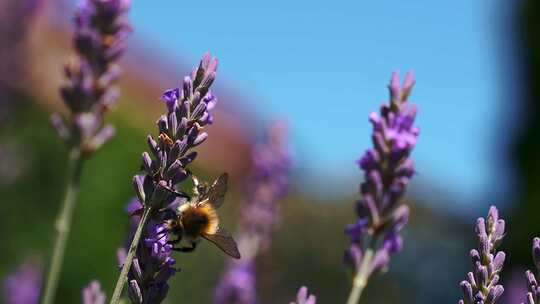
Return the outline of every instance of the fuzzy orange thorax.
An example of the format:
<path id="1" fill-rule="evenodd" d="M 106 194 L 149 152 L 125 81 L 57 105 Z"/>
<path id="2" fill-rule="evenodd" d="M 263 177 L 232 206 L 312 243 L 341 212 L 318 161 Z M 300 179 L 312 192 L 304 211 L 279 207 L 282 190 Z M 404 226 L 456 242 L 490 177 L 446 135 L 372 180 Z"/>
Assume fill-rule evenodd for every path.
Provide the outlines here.
<path id="1" fill-rule="evenodd" d="M 218 228 L 219 220 L 216 210 L 209 204 L 204 203 L 200 204 L 194 203 L 183 204 L 180 208 L 181 216 L 181 222 L 184 229 L 184 233 L 189 237 L 194 238 L 204 235 L 210 235 L 215 234 Z"/>

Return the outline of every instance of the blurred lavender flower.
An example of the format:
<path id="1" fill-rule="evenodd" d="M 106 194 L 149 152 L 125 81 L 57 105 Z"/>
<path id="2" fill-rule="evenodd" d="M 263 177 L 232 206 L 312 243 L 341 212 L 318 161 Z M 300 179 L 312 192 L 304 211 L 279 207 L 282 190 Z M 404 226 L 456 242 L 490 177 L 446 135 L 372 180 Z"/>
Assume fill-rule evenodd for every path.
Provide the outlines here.
<path id="1" fill-rule="evenodd" d="M 4 302 L 7 304 L 34 304 L 38 303 L 41 288 L 42 270 L 41 264 L 33 260 L 28 260 L 21 264 L 16 271 L 5 278 L 3 282 L 3 286 Z"/>
<path id="2" fill-rule="evenodd" d="M 296 301 L 295 302 L 291 302 L 291 304 L 316 304 L 316 297 L 313 295 L 309 295 L 308 293 L 308 289 L 305 287 L 301 287 L 298 292 Z"/>
<path id="3" fill-rule="evenodd" d="M 77 149 L 85 156 L 87 156 L 101 147 L 114 133 L 114 128 L 110 125 L 104 126 L 104 115 L 115 102 L 119 93 L 112 85 L 121 72 L 117 62 L 125 50 L 125 41 L 130 28 L 125 16 L 130 4 L 130 0 L 83 0 L 80 4 L 75 15 L 74 22 L 75 31 L 73 42 L 77 55 L 65 67 L 65 74 L 69 82 L 61 88 L 61 94 L 71 113 L 67 123 L 59 114 L 52 115 L 52 122 L 60 138 L 66 141 L 69 147 Z"/>
<path id="4" fill-rule="evenodd" d="M 540 304 L 540 288 L 538 284 L 537 276 L 540 269 L 540 238 L 534 237 L 532 244 L 532 255 L 536 270 L 536 274 L 529 270 L 526 271 L 526 275 L 528 286 L 528 291 L 526 295 L 526 304 Z"/>
<path id="5" fill-rule="evenodd" d="M 25 40 L 34 20 L 35 15 L 39 13 L 44 1 L 42 0 L 5 0 L 0 2 L 0 110 L 4 110 L 7 105 L 18 101 L 6 97 L 16 98 L 7 94 L 8 89 L 13 87 L 25 89 L 23 84 L 24 72 L 27 64 L 25 58 L 27 46 Z M 0 123 L 4 117 L 5 113 L 0 111 Z"/>
<path id="6" fill-rule="evenodd" d="M 80 182 L 84 160 L 103 145 L 114 133 L 114 129 L 111 125 L 104 126 L 104 115 L 115 101 L 118 94 L 116 90 L 112 85 L 120 73 L 120 69 L 115 63 L 123 53 L 125 46 L 125 40 L 130 29 L 125 15 L 130 5 L 130 0 L 82 0 L 75 14 L 74 23 L 75 34 L 73 40 L 74 47 L 77 54 L 65 67 L 65 75 L 68 81 L 60 90 L 64 101 L 70 112 L 66 122 L 60 114 L 53 114 L 51 120 L 60 138 L 64 140 L 69 148 L 69 160 L 66 190 L 63 203 L 55 224 L 57 235 L 51 257 L 50 267 L 43 298 L 43 304 L 51 304 L 55 302 L 55 295 L 73 215 L 73 211 L 80 186 Z"/>
<path id="7" fill-rule="evenodd" d="M 367 150 L 358 162 L 359 166 L 364 172 L 365 180 L 360 187 L 361 197 L 355 206 L 358 218 L 356 223 L 348 225 L 345 231 L 350 238 L 350 244 L 345 254 L 345 263 L 356 273 L 348 303 L 353 304 L 358 302 L 362 291 L 371 275 L 384 269 L 390 260 L 390 255 L 401 250 L 402 246 L 401 230 L 408 221 L 409 207 L 398 203 L 404 194 L 410 179 L 415 173 L 413 163 L 410 154 L 416 143 L 420 130 L 413 125 L 416 114 L 416 107 L 409 104 L 408 99 L 414 84 L 414 78 L 412 73 L 407 73 L 403 86 L 400 85 L 398 73 L 393 73 L 389 87 L 390 95 L 390 103 L 381 105 L 380 114 L 371 113 L 369 119 L 373 126 L 372 140 L 375 148 Z"/>
<path id="8" fill-rule="evenodd" d="M 243 258 L 240 260 L 231 262 L 228 267 L 227 271 L 223 275 L 214 292 L 214 303 L 219 304 L 231 303 L 244 304 L 256 303 L 256 299 L 257 297 L 255 287 L 255 267 L 253 259 L 247 260 Z"/>
<path id="9" fill-rule="evenodd" d="M 96 280 L 94 280 L 84 287 L 82 291 L 82 304 L 105 304 L 106 302 L 106 296 L 104 292 L 102 291 L 100 283 Z"/>
<path id="10" fill-rule="evenodd" d="M 171 89 L 164 92 L 162 99 L 167 108 L 167 114 L 160 117 L 157 122 L 159 134 L 157 139 L 148 134 L 147 140 L 150 152 L 142 153 L 142 167 L 144 174 L 134 176 L 133 183 L 137 198 L 140 203 L 138 224 L 133 236 L 111 303 L 117 303 L 127 276 L 129 283 L 129 296 L 134 303 L 160 303 L 166 296 L 169 288 L 167 281 L 177 270 L 171 266 L 176 262 L 171 256 L 173 246 L 168 242 L 170 241 L 167 221 L 176 215 L 177 206 L 187 202 L 188 194 L 178 186 L 193 174 L 186 167 L 197 158 L 197 152 L 191 150 L 205 141 L 209 135 L 204 130 L 205 126 L 214 122 L 211 112 L 218 99 L 211 93 L 210 87 L 215 79 L 218 61 L 207 52 L 190 76 L 185 77 L 181 88 Z"/>
<path id="11" fill-rule="evenodd" d="M 486 220 L 483 218 L 478 218 L 475 229 L 478 240 L 478 249 L 471 249 L 470 254 L 473 266 L 473 271 L 467 274 L 467 280 L 462 281 L 460 285 L 464 295 L 462 300 L 457 303 L 461 304 L 495 304 L 504 292 L 503 286 L 499 284 L 499 274 L 502 270 L 505 258 L 505 253 L 501 251 L 495 251 L 503 240 L 505 232 L 505 221 L 499 218 L 498 211 L 495 206 L 491 206 Z"/>
<path id="12" fill-rule="evenodd" d="M 255 281 L 255 259 L 258 253 L 265 251 L 270 247 L 272 233 L 276 228 L 279 222 L 279 201 L 288 191 L 288 176 L 290 163 L 286 140 L 284 124 L 276 122 L 269 130 L 265 142 L 256 147 L 252 155 L 253 166 L 252 171 L 247 180 L 247 198 L 242 209 L 239 229 L 240 233 L 237 237 L 239 247 L 243 257 L 238 261 L 231 261 L 216 288 L 214 296 L 214 303 L 218 304 L 231 303 L 238 303 L 247 304 L 256 302 Z"/>
<path id="13" fill-rule="evenodd" d="M 523 282 L 523 275 L 524 271 L 519 267 L 515 267 L 509 271 L 505 271 L 510 273 L 506 275 L 505 281 L 504 294 L 499 300 L 502 303 L 511 303 L 509 304 L 518 303 L 523 303 L 526 298 L 527 290 L 527 286 Z"/>

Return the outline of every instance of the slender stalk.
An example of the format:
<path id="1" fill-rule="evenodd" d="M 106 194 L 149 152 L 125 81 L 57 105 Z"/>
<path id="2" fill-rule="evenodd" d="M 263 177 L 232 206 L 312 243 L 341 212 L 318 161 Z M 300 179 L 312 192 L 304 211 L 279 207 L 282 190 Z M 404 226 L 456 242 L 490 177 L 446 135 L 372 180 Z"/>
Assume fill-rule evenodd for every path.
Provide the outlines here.
<path id="1" fill-rule="evenodd" d="M 61 272 L 62 264 L 66 246 L 70 231 L 73 214 L 76 201 L 79 191 L 83 160 L 79 149 L 72 149 L 69 154 L 67 182 L 65 195 L 61 210 L 55 222 L 55 226 L 57 234 L 51 259 L 49 272 L 46 283 L 44 295 L 42 299 L 42 304 L 49 304 L 54 303 L 59 276 Z"/>
<path id="2" fill-rule="evenodd" d="M 115 304 L 119 302 L 122 291 L 125 284 L 127 280 L 127 276 L 132 264 L 134 256 L 135 256 L 137 249 L 142 233 L 143 229 L 146 224 L 149 215 L 151 211 L 150 207 L 144 209 L 144 211 L 130 246 L 127 256 L 125 260 L 119 277 L 117 281 L 113 295 L 110 302 L 111 304 Z"/>
<path id="3" fill-rule="evenodd" d="M 368 279 L 369 275 L 369 269 L 371 262 L 373 258 L 374 252 L 373 248 L 368 248 L 365 253 L 362 263 L 353 280 L 352 288 L 347 301 L 347 304 L 355 304 L 359 303 L 363 290 L 367 284 Z"/>

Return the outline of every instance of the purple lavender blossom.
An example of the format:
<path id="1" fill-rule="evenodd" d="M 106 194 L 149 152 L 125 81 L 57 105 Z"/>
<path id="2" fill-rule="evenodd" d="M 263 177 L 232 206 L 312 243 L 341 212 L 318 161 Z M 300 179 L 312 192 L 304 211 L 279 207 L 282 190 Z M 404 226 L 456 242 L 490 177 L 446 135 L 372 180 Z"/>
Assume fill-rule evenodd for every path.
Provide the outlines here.
<path id="1" fill-rule="evenodd" d="M 209 89 L 215 78 L 218 61 L 207 53 L 203 57 L 198 67 L 193 70 L 192 77 L 185 76 L 182 89 L 177 88 L 165 91 L 162 98 L 168 109 L 167 115 L 162 115 L 157 122 L 159 134 L 157 140 L 148 134 L 147 140 L 150 151 L 142 153 L 142 165 L 145 174 L 134 176 L 134 186 L 138 199 L 146 207 L 151 205 L 160 209 L 168 206 L 179 198 L 178 192 L 188 196 L 181 189 L 175 190 L 176 186 L 188 178 L 191 174 L 186 167 L 197 158 L 197 152 L 190 150 L 201 144 L 207 139 L 208 135 L 204 130 L 204 126 L 212 123 L 213 119 L 210 111 L 218 100 Z"/>
<path id="2" fill-rule="evenodd" d="M 307 287 L 301 287 L 298 292 L 296 301 L 295 302 L 291 302 L 291 304 L 316 304 L 316 298 L 314 295 L 310 295 L 308 292 L 308 291 Z"/>
<path id="3" fill-rule="evenodd" d="M 104 292 L 102 290 L 99 281 L 95 280 L 94 280 L 84 287 L 82 291 L 82 304 L 105 304 L 106 302 L 106 296 Z"/>
<path id="4" fill-rule="evenodd" d="M 168 244 L 169 238 L 165 225 L 165 221 L 170 213 L 162 213 L 163 220 L 152 219 L 147 223 L 145 231 L 145 237 L 141 245 L 137 249 L 137 254 L 128 276 L 129 283 L 128 292 L 129 296 L 133 303 L 160 303 L 166 296 L 169 289 L 168 279 L 175 274 L 178 270 L 172 266 L 177 262 L 172 258 L 172 245 Z M 126 208 L 129 214 L 136 210 L 143 206 L 137 199 L 132 199 Z M 130 235 L 129 244 L 137 226 L 140 220 L 140 216 L 133 216 Z"/>
<path id="5" fill-rule="evenodd" d="M 463 299 L 459 300 L 458 304 L 495 304 L 504 292 L 503 286 L 498 283 L 500 278 L 499 275 L 502 270 L 505 258 L 505 253 L 501 251 L 496 250 L 504 238 L 505 230 L 505 221 L 499 218 L 498 211 L 495 206 L 491 206 L 486 220 L 483 218 L 479 218 L 476 223 L 475 230 L 478 240 L 478 249 L 471 249 L 470 254 L 473 266 L 473 271 L 467 274 L 467 280 L 462 281 L 460 285 L 464 295 Z"/>
<path id="6" fill-rule="evenodd" d="M 116 101 L 119 93 L 113 84 L 120 74 L 120 68 L 116 63 L 124 52 L 126 46 L 125 42 L 127 35 L 130 31 L 130 27 L 126 19 L 126 13 L 130 5 L 130 0 L 82 0 L 75 15 L 74 22 L 75 31 L 73 42 L 77 55 L 65 67 L 65 75 L 68 81 L 61 89 L 61 94 L 65 103 L 69 109 L 70 115 L 67 122 L 58 114 L 52 115 L 52 122 L 60 138 L 66 141 L 68 147 L 80 150 L 83 156 L 87 156 L 101 147 L 115 132 L 111 125 L 104 126 L 104 115 Z"/>
<path id="7" fill-rule="evenodd" d="M 540 238 L 534 237 L 532 244 L 532 255 L 536 270 L 536 274 L 530 270 L 527 270 L 525 273 L 528 285 L 528 291 L 526 295 L 526 304 L 536 304 L 540 303 L 540 288 L 538 284 L 537 276 L 540 269 Z"/>
<path id="8" fill-rule="evenodd" d="M 354 289 L 355 296 L 351 296 L 349 303 L 356 303 L 368 279 L 372 274 L 384 269 L 390 260 L 390 255 L 400 251 L 404 245 L 399 232 L 407 222 L 409 210 L 408 206 L 399 203 L 404 194 L 408 184 L 415 171 L 410 154 L 415 145 L 420 131 L 414 124 L 416 113 L 416 107 L 409 104 L 408 99 L 414 84 L 414 78 L 412 73 L 407 73 L 403 86 L 400 85 L 398 73 L 393 73 L 389 87 L 390 95 L 390 103 L 382 105 L 379 114 L 373 112 L 369 115 L 369 119 L 373 126 L 372 140 L 374 147 L 366 151 L 357 163 L 364 172 L 365 180 L 360 187 L 361 197 L 355 206 L 358 217 L 356 223 L 348 225 L 345 231 L 350 238 L 350 244 L 345 254 L 345 262 L 355 272 Z"/>
<path id="9" fill-rule="evenodd" d="M 256 302 L 255 280 L 255 259 L 258 253 L 265 251 L 270 247 L 272 233 L 276 228 L 279 222 L 279 200 L 287 193 L 290 162 L 286 143 L 284 125 L 280 123 L 276 123 L 270 128 L 265 142 L 257 146 L 252 154 L 253 167 L 247 183 L 247 198 L 242 209 L 239 228 L 240 234 L 237 238 L 239 247 L 243 256 L 241 260 L 230 262 L 215 290 L 214 299 L 214 304 L 231 303 L 251 304 Z"/>
<path id="10" fill-rule="evenodd" d="M 51 119 L 59 137 L 64 140 L 69 149 L 69 158 L 66 190 L 63 203 L 55 223 L 57 234 L 49 267 L 49 271 L 42 302 L 46 304 L 54 304 L 56 291 L 71 225 L 74 207 L 80 186 L 83 164 L 86 159 L 112 137 L 115 131 L 111 125 L 104 125 L 104 115 L 116 100 L 118 93 L 113 85 L 121 70 L 115 63 L 123 53 L 125 46 L 125 40 L 130 28 L 125 18 L 126 12 L 130 5 L 130 0 L 82 0 L 75 14 L 74 23 L 75 34 L 73 40 L 76 56 L 66 65 L 64 71 L 68 82 L 60 90 L 64 102 L 69 109 L 69 115 L 66 121 L 60 114 L 53 114 Z"/>
<path id="11" fill-rule="evenodd" d="M 41 288 L 42 272 L 42 268 L 40 264 L 33 260 L 28 260 L 21 265 L 20 265 L 16 271 L 5 278 L 3 282 L 3 288 L 4 302 L 7 304 L 34 304 L 38 303 Z"/>
<path id="12" fill-rule="evenodd" d="M 168 279 L 178 271 L 174 266 L 175 261 L 171 256 L 173 249 L 167 224 L 168 220 L 176 216 L 177 206 L 186 202 L 190 195 L 179 186 L 190 176 L 195 177 L 187 166 L 197 158 L 197 152 L 191 150 L 205 141 L 208 136 L 203 127 L 214 122 L 211 112 L 218 99 L 211 93 L 210 88 L 215 78 L 218 61 L 208 53 L 203 56 L 198 67 L 194 69 L 191 76 L 185 77 L 181 88 L 171 89 L 164 92 L 162 99 L 167 108 L 167 114 L 160 117 L 157 122 L 159 134 L 156 140 L 149 134 L 147 140 L 150 151 L 142 153 L 142 166 L 144 174 L 134 176 L 133 183 L 138 199 L 127 207 L 131 213 L 136 210 L 149 212 L 149 220 L 142 224 L 144 228 L 132 265 L 128 274 L 128 292 L 133 303 L 161 303 L 166 296 L 169 288 Z M 141 218 L 135 214 L 132 226 L 132 234 L 140 223 Z M 119 291 L 115 290 L 113 301 L 119 296 Z"/>

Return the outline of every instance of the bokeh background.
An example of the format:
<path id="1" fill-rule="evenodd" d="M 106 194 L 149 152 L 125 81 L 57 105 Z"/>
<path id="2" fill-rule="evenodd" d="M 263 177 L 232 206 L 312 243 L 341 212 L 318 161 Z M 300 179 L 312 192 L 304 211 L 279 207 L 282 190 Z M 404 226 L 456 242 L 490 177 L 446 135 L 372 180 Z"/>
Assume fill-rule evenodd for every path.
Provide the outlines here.
<path id="1" fill-rule="evenodd" d="M 282 203 L 282 221 L 271 250 L 258 259 L 258 290 L 262 303 L 287 303 L 304 284 L 325 304 L 345 301 L 351 280 L 341 264 L 346 241 L 342 228 L 354 219 L 353 204 L 362 176 L 354 162 L 370 144 L 367 114 L 377 109 L 387 96 L 386 85 L 393 70 L 415 70 L 417 81 L 412 100 L 418 105 L 421 134 L 414 156 L 418 172 L 406 199 L 412 206 L 412 217 L 405 231 L 405 250 L 393 258 L 388 275 L 374 279 L 366 291 L 364 303 L 454 303 L 460 296 L 459 283 L 469 268 L 468 250 L 474 246 L 473 222 L 486 213 L 489 204 L 496 204 L 508 222 L 508 233 L 503 248 L 509 256 L 503 279 L 508 295 L 526 288 L 522 270 L 530 266 L 530 239 L 540 233 L 540 119 L 540 3 L 535 0 L 507 1 L 498 0 L 414 1 L 278 1 L 190 2 L 166 0 L 162 1 L 134 1 L 130 16 L 134 29 L 124 61 L 120 103 L 109 119 L 118 129 L 117 137 L 85 165 L 83 184 L 60 284 L 58 303 L 77 303 L 81 287 L 98 278 L 110 296 L 117 274 L 116 249 L 124 241 L 129 222 L 123 206 L 132 196 L 131 177 L 137 172 L 146 137 L 164 106 L 158 100 L 163 90 L 177 85 L 207 49 L 221 60 L 215 92 L 219 96 L 216 123 L 209 128 L 210 138 L 194 166 L 209 177 L 227 171 L 234 177 L 223 220 L 232 228 L 244 197 L 242 187 L 250 167 L 249 153 L 270 122 L 277 119 L 288 121 L 290 149 L 293 156 L 292 191 Z M 29 256 L 47 262 L 53 240 L 53 222 L 62 196 L 67 154 L 48 121 L 52 112 L 65 111 L 57 90 L 62 80 L 62 65 L 70 55 L 70 19 L 77 2 L 64 0 L 1 0 L 0 5 L 0 247 L 0 276 L 6 275 Z M 177 264 L 183 269 L 172 281 L 169 303 L 208 303 L 226 258 L 206 243 L 193 254 L 182 255 Z"/>

